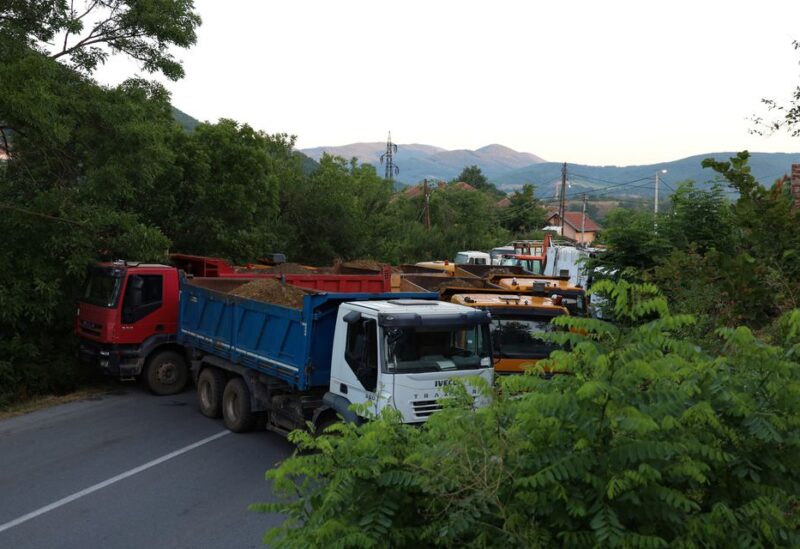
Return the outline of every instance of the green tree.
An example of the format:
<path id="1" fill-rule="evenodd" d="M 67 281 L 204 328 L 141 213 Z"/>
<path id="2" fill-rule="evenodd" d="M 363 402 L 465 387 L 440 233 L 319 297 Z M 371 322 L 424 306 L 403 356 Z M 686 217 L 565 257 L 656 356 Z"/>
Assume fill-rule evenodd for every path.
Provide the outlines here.
<path id="1" fill-rule="evenodd" d="M 472 165 L 464 168 L 460 174 L 449 183 L 463 182 L 467 183 L 474 188 L 480 191 L 490 193 L 493 195 L 501 197 L 506 194 L 498 189 L 495 185 L 491 183 L 483 173 L 480 167 L 476 165 Z"/>
<path id="2" fill-rule="evenodd" d="M 196 42 L 195 32 L 201 21 L 191 0 L 150 0 L 146 2 L 130 0 L 117 0 L 70 2 L 63 0 L 8 0 L 0 9 L 0 20 L 4 37 L 20 42 L 51 59 L 65 61 L 74 69 L 89 73 L 105 62 L 111 53 L 121 53 L 139 62 L 142 68 L 150 72 L 160 72 L 171 79 L 181 78 L 184 74 L 180 62 L 176 61 L 169 49 L 176 47 L 187 48 Z"/>
<path id="3" fill-rule="evenodd" d="M 663 228 L 673 247 L 685 250 L 692 244 L 701 254 L 712 248 L 722 251 L 731 249 L 735 244 L 734 226 L 729 202 L 721 185 L 717 183 L 709 190 L 697 189 L 691 181 L 680 185 L 670 198 L 672 203 L 672 213 L 663 220 Z"/>
<path id="4" fill-rule="evenodd" d="M 130 257 L 145 260 L 163 259 L 170 242 L 160 230 L 149 223 L 148 216 L 166 173 L 173 170 L 176 157 L 173 147 L 183 134 L 171 115 L 168 93 L 156 84 L 136 78 L 112 89 L 99 86 L 89 78 L 92 70 L 107 57 L 106 51 L 124 53 L 140 61 L 145 69 L 174 78 L 181 75 L 180 65 L 171 58 L 169 47 L 191 45 L 198 20 L 188 2 L 87 2 L 86 9 L 99 10 L 84 17 L 103 21 L 71 45 L 70 40 L 83 31 L 81 13 L 72 12 L 65 1 L 52 2 L 11 0 L 0 7 L 0 146 L 10 157 L 0 170 L 0 230 L 5 237 L 0 242 L 0 346 L 0 403 L 42 392 L 69 390 L 81 375 L 74 363 L 69 335 L 75 297 L 88 264 L 99 259 Z"/>
<path id="5" fill-rule="evenodd" d="M 201 123 L 191 134 L 181 134 L 176 142 L 177 159 L 172 169 L 163 173 L 159 186 L 149 202 L 156 204 L 146 210 L 148 223 L 160 228 L 173 242 L 173 248 L 181 252 L 222 256 L 234 261 L 253 261 L 276 249 L 282 242 L 279 225 L 281 187 L 295 185 L 302 176 L 299 158 L 293 155 L 294 138 L 283 134 L 269 135 L 231 120 L 222 119 L 216 124 Z"/>
<path id="6" fill-rule="evenodd" d="M 5 282 L 0 287 L 0 352 L 8 383 L 0 383 L 0 401 L 43 391 L 69 389 L 77 376 L 68 366 L 72 361 L 67 335 L 70 330 L 74 299 L 88 263 L 103 258 L 133 257 L 144 260 L 162 259 L 170 243 L 159 230 L 143 222 L 140 208 L 146 208 L 146 197 L 175 157 L 167 145 L 179 129 L 169 115 L 169 106 L 160 87 L 133 81 L 112 90 L 102 89 L 53 61 L 31 54 L 21 65 L 0 64 L 0 118 L 14 122 L 12 154 L 0 176 L 0 230 L 5 237 L 0 244 L 0 276 Z"/>
<path id="7" fill-rule="evenodd" d="M 547 217 L 547 210 L 535 196 L 535 187 L 531 184 L 524 184 L 522 189 L 516 191 L 509 196 L 510 206 L 500 211 L 498 215 L 501 225 L 510 231 L 516 237 L 525 237 L 533 231 L 538 231 L 545 225 Z"/>
<path id="8" fill-rule="evenodd" d="M 459 250 L 487 250 L 509 239 L 509 233 L 496 222 L 495 201 L 489 194 L 459 188 L 447 185 L 435 190 L 430 195 L 431 227 L 427 229 L 423 223 L 424 197 L 418 196 L 410 199 L 401 195 L 396 197 L 390 202 L 383 232 L 385 240 L 378 244 L 382 258 L 396 263 L 413 262 L 429 259 L 451 259 Z"/>
<path id="9" fill-rule="evenodd" d="M 340 424 L 318 438 L 297 431 L 291 438 L 309 453 L 295 455 L 267 473 L 282 502 L 254 505 L 257 510 L 284 514 L 286 522 L 270 531 L 264 541 L 275 547 L 469 546 L 474 547 L 690 547 L 795 546 L 800 542 L 798 504 L 800 478 L 794 465 L 800 457 L 800 365 L 797 358 L 800 310 L 787 316 L 779 332 L 784 338 L 775 346 L 760 343 L 747 328 L 720 330 L 721 352 L 717 357 L 674 336 L 695 320 L 689 315 L 673 316 L 654 286 L 602 283 L 598 287 L 612 302 L 620 325 L 574 317 L 560 317 L 555 323 L 574 329 L 551 336 L 572 346 L 572 352 L 557 352 L 546 366 L 573 372 L 547 380 L 533 374 L 503 378 L 488 407 L 472 411 L 465 393 L 459 390 L 422 428 L 402 425 L 390 413 L 358 427 Z"/>
<path id="10" fill-rule="evenodd" d="M 372 257 L 376 256 L 377 236 L 383 228 L 383 215 L 392 192 L 391 182 L 384 181 L 371 165 L 359 165 L 355 159 L 348 161 L 340 157 L 324 155 L 315 171 L 310 175 L 285 188 L 282 200 L 282 221 L 287 228 L 285 241 L 290 254 L 313 264 L 328 264 L 336 258 L 348 259 Z"/>
<path id="11" fill-rule="evenodd" d="M 627 271 L 634 273 L 636 277 L 641 277 L 645 271 L 651 270 L 661 258 L 665 257 L 670 251 L 670 243 L 664 235 L 664 231 L 656 232 L 652 213 L 643 212 L 622 208 L 618 208 L 610 212 L 605 221 L 605 227 L 603 233 L 603 241 L 608 245 L 608 251 L 600 256 L 597 260 L 590 262 L 590 267 L 601 266 L 608 270 Z"/>

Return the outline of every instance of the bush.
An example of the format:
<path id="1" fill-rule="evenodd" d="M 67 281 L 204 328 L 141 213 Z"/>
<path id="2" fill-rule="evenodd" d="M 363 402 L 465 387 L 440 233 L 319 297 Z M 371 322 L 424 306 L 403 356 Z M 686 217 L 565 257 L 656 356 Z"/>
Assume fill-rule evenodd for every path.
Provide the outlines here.
<path id="1" fill-rule="evenodd" d="M 306 454 L 296 455 L 268 473 L 282 502 L 256 505 L 255 509 L 286 514 L 285 523 L 269 532 L 265 540 L 276 547 L 469 546 L 542 546 L 667 547 L 798 546 L 798 536 L 800 412 L 799 346 L 800 312 L 785 318 L 783 345 L 764 345 L 746 328 L 719 330 L 722 352 L 716 357 L 672 335 L 695 321 L 691 315 L 671 316 L 663 299 L 652 285 L 620 287 L 601 281 L 599 289 L 615 298 L 616 315 L 631 324 L 617 326 L 593 319 L 562 317 L 555 322 L 578 330 L 555 333 L 553 337 L 572 344 L 572 352 L 557 352 L 548 366 L 573 373 L 546 380 L 534 374 L 501 379 L 491 405 L 473 413 L 467 406 L 448 406 L 420 428 L 403 425 L 389 415 L 361 426 L 341 425 L 334 436 L 292 435 Z"/>

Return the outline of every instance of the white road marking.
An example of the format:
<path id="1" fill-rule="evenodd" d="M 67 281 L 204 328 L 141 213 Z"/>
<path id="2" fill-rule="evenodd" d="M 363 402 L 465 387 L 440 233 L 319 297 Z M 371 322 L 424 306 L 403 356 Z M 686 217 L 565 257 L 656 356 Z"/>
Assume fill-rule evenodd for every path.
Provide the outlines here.
<path id="1" fill-rule="evenodd" d="M 231 433 L 231 431 L 223 431 L 189 445 L 113 477 L 36 510 L 4 524 L 0 525 L 0 533 L 60 507 L 92 493 L 158 465 L 213 441 Z"/>

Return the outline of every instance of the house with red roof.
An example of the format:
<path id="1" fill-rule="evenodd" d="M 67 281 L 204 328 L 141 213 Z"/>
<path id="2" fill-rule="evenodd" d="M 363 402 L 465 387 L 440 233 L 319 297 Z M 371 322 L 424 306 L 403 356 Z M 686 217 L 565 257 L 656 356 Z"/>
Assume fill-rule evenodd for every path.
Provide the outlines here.
<path id="1" fill-rule="evenodd" d="M 558 212 L 552 213 L 547 220 L 548 227 L 556 227 L 560 228 L 560 233 L 562 237 L 579 243 L 590 244 L 597 238 L 597 233 L 603 228 L 588 216 L 579 211 L 567 211 L 564 214 L 563 224 Z"/>

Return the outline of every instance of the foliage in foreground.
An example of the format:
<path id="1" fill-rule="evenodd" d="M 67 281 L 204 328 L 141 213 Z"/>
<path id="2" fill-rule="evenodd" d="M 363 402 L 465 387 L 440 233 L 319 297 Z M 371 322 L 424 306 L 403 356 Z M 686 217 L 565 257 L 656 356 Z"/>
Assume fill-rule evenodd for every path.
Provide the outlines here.
<path id="1" fill-rule="evenodd" d="M 256 510 L 286 514 L 285 523 L 267 533 L 265 541 L 275 547 L 494 546 L 713 547 L 797 546 L 800 541 L 798 509 L 800 448 L 800 310 L 780 320 L 781 346 L 760 343 L 747 328 L 718 330 L 723 352 L 714 357 L 674 335 L 695 320 L 689 315 L 672 316 L 654 286 L 600 283 L 600 289 L 613 299 L 618 317 L 630 319 L 622 328 L 598 320 L 561 317 L 559 323 L 585 333 L 561 332 L 555 337 L 572 343 L 572 353 L 558 352 L 550 362 L 574 373 L 545 380 L 534 374 L 502 379 L 490 406 L 473 413 L 468 406 L 448 406 L 420 428 L 404 426 L 389 415 L 359 427 L 340 424 L 318 439 L 297 432 L 292 437 L 304 451 L 267 473 L 282 502 L 253 505 Z"/>
<path id="2" fill-rule="evenodd" d="M 671 197 L 671 213 L 659 215 L 656 226 L 652 214 L 619 209 L 608 216 L 603 236 L 609 251 L 591 262 L 589 266 L 602 266 L 605 272 L 621 273 L 633 280 L 653 282 L 668 296 L 674 311 L 698 315 L 699 324 L 694 335 L 704 339 L 718 326 L 744 325 L 759 330 L 787 311 L 800 307 L 800 234 L 796 229 L 800 220 L 800 209 L 794 208 L 789 186 L 784 180 L 777 180 L 770 188 L 763 185 L 751 174 L 748 152 L 742 152 L 724 162 L 706 159 L 702 165 L 718 173 L 719 181 L 706 190 L 690 182 L 682 183 Z M 738 196 L 733 203 L 726 195 L 726 189 Z"/>

